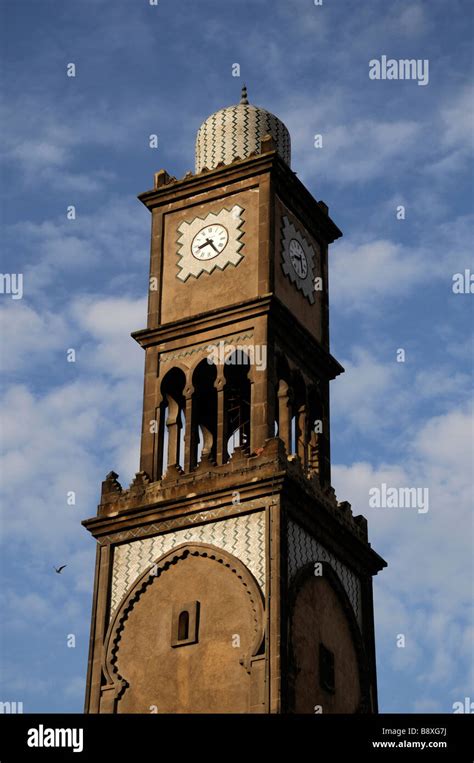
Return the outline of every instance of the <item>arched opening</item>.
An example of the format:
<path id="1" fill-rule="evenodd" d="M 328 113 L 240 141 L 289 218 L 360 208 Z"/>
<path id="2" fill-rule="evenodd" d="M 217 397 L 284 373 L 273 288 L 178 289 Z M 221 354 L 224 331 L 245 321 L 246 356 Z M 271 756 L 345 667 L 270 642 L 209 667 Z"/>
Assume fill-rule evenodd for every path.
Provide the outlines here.
<path id="1" fill-rule="evenodd" d="M 194 468 L 202 459 L 216 460 L 217 434 L 217 391 L 215 387 L 217 372 L 215 365 L 203 360 L 196 368 L 193 374 L 193 383 L 194 391 L 192 405 L 191 441 L 190 446 L 190 469 Z"/>
<path id="2" fill-rule="evenodd" d="M 251 385 L 248 377 L 250 366 L 248 357 L 243 351 L 234 352 L 226 359 L 225 372 L 226 383 L 225 388 L 225 426 L 227 453 L 227 458 L 231 455 L 236 447 L 242 447 L 249 451 L 250 445 L 250 407 Z"/>
<path id="3" fill-rule="evenodd" d="M 296 453 L 297 443 L 297 426 L 296 417 L 294 414 L 291 419 L 290 426 L 290 452 L 292 455 Z"/>
<path id="4" fill-rule="evenodd" d="M 283 441 L 288 455 L 292 452 L 292 413 L 291 406 L 292 394 L 290 384 L 290 372 L 285 356 L 278 355 L 276 365 L 276 379 L 277 379 L 275 391 L 276 403 L 275 408 L 276 430 L 280 439 Z"/>
<path id="5" fill-rule="evenodd" d="M 294 372 L 292 375 L 292 414 L 292 453 L 297 455 L 300 458 L 303 468 L 306 466 L 307 446 L 309 436 L 307 424 L 307 408 L 306 385 L 300 372 Z"/>
<path id="6" fill-rule="evenodd" d="M 159 410 L 159 427 L 157 435 L 157 446 L 156 450 L 157 466 L 157 480 L 165 475 L 169 467 L 184 468 L 184 443 L 186 423 L 185 418 L 185 401 L 183 393 L 186 381 L 183 371 L 177 368 L 173 368 L 164 377 L 161 386 L 162 401 Z"/>
<path id="7" fill-rule="evenodd" d="M 325 421 L 324 410 L 319 391 L 315 386 L 312 386 L 308 393 L 308 404 L 309 434 L 307 450 L 307 460 L 308 476 L 318 475 L 321 485 L 327 481 L 328 457 L 328 442 L 327 435 L 324 424 Z"/>

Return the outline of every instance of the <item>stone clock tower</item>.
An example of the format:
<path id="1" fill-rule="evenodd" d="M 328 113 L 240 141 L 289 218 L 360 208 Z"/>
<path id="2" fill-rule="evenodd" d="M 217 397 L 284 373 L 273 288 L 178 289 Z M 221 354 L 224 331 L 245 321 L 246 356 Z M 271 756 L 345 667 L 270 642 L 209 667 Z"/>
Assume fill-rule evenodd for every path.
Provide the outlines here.
<path id="1" fill-rule="evenodd" d="M 368 543 L 366 519 L 352 514 L 350 504 L 338 501 L 331 486 L 329 382 L 344 370 L 329 352 L 328 307 L 328 245 L 341 235 L 324 202 L 316 201 L 290 168 L 290 136 L 284 124 L 269 112 L 248 103 L 245 87 L 239 104 L 216 112 L 203 123 L 196 137 L 196 169 L 178 180 L 163 170 L 156 173 L 153 189 L 138 197 L 150 211 L 152 224 L 148 326 L 132 335 L 146 352 L 140 470 L 128 488 L 122 487 L 113 471 L 104 480 L 97 516 L 83 523 L 98 542 L 86 698 L 86 713 L 352 713 L 377 711 L 372 578 L 385 564 Z"/>

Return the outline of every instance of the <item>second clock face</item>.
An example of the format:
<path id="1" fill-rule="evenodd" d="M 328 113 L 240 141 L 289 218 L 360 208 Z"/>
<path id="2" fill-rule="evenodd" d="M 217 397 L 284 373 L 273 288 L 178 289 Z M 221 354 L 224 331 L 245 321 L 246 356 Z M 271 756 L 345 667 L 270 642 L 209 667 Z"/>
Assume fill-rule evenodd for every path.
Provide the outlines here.
<path id="1" fill-rule="evenodd" d="M 305 253 L 301 245 L 297 239 L 293 238 L 289 244 L 289 252 L 292 265 L 299 278 L 304 279 L 308 272 L 308 265 Z"/>
<path id="2" fill-rule="evenodd" d="M 281 219 L 282 223 L 281 255 L 282 259 L 281 264 L 283 272 L 294 285 L 308 300 L 311 304 L 315 303 L 315 291 L 316 287 L 315 274 L 317 270 L 317 257 L 315 249 L 309 242 L 306 233 L 302 227 L 290 221 L 290 219 L 284 214 Z"/>
<path id="3" fill-rule="evenodd" d="M 218 224 L 203 227 L 194 237 L 191 244 L 191 251 L 193 256 L 199 260 L 210 260 L 218 256 L 225 248 L 229 239 L 228 233 L 225 227 Z"/>

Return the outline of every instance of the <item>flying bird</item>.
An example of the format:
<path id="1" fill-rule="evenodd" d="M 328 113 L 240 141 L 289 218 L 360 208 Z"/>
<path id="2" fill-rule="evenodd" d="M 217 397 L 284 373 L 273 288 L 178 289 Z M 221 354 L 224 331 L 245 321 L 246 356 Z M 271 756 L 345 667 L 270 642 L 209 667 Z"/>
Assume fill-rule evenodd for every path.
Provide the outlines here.
<path id="1" fill-rule="evenodd" d="M 67 565 L 66 564 L 59 567 L 58 568 L 54 567 L 56 573 L 60 574 L 62 571 Z"/>

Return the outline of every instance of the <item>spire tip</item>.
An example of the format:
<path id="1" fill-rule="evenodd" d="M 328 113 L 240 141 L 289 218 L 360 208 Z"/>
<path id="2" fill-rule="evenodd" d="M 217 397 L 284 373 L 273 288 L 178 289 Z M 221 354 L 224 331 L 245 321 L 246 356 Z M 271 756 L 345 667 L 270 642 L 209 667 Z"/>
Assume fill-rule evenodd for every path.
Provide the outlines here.
<path id="1" fill-rule="evenodd" d="M 245 83 L 242 87 L 240 104 L 247 105 L 249 104 L 247 90 Z"/>

